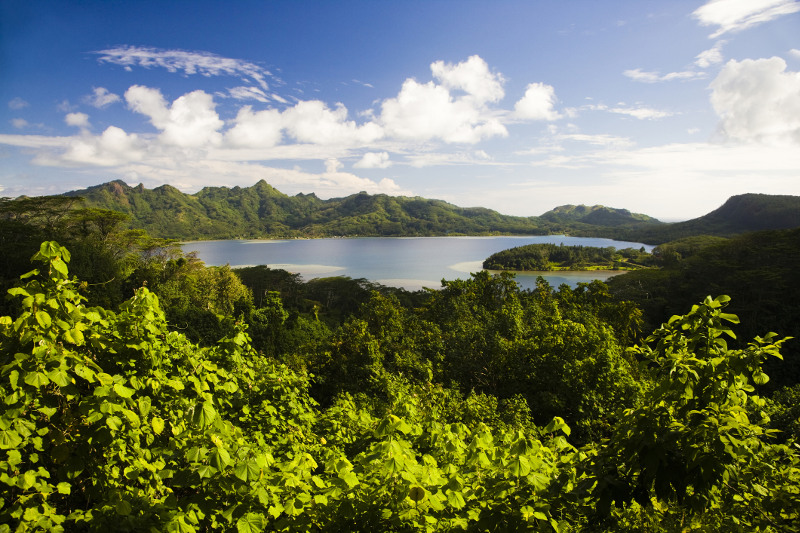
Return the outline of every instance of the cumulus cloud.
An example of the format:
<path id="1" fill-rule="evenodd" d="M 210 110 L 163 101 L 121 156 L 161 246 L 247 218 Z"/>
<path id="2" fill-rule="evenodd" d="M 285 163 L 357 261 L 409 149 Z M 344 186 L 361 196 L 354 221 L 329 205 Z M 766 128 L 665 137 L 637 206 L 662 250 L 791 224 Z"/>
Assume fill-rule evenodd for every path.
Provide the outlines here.
<path id="1" fill-rule="evenodd" d="M 382 101 L 379 120 L 387 135 L 401 140 L 426 141 L 438 138 L 449 143 L 475 143 L 483 139 L 498 136 L 507 136 L 508 132 L 501 122 L 484 104 L 502 96 L 496 89 L 500 78 L 488 72 L 488 67 L 484 70 L 478 66 L 483 61 L 467 60 L 467 64 L 449 65 L 439 62 L 432 64 L 431 69 L 443 83 L 438 85 L 432 81 L 424 84 L 410 78 L 404 82 L 397 97 Z M 450 93 L 450 89 L 459 89 L 467 94 L 455 97 Z"/>
<path id="2" fill-rule="evenodd" d="M 443 61 L 434 62 L 430 67 L 434 78 L 439 80 L 442 86 L 449 90 L 463 91 L 478 104 L 482 104 L 490 102 L 497 102 L 503 98 L 504 92 L 502 85 L 504 81 L 501 75 L 490 72 L 488 65 L 484 60 L 477 55 L 473 55 L 463 62 L 454 65 Z"/>
<path id="3" fill-rule="evenodd" d="M 79 113 L 70 113 L 65 116 L 65 123 L 70 126 L 73 126 L 83 128 L 89 128 L 89 116 L 84 113 Z"/>
<path id="4" fill-rule="evenodd" d="M 65 151 L 61 154 L 41 153 L 34 161 L 39 164 L 51 166 L 116 166 L 142 159 L 144 155 L 143 146 L 136 134 L 128 134 L 118 127 L 110 126 L 100 136 L 90 136 L 86 135 L 66 138 Z"/>
<path id="5" fill-rule="evenodd" d="M 707 68 L 712 65 L 720 63 L 723 61 L 722 48 L 727 41 L 721 40 L 716 42 L 712 48 L 704 51 L 697 55 L 696 58 L 695 65 L 701 68 Z"/>
<path id="6" fill-rule="evenodd" d="M 356 168 L 361 168 L 368 169 L 377 168 L 384 169 L 390 167 L 392 163 L 388 152 L 367 152 L 360 160 L 353 165 Z"/>
<path id="7" fill-rule="evenodd" d="M 16 97 L 8 102 L 8 107 L 13 110 L 19 110 L 24 108 L 28 106 L 29 104 L 27 101 L 19 97 Z"/>
<path id="8" fill-rule="evenodd" d="M 789 54 L 797 58 L 800 58 L 800 49 L 791 49 L 789 52 Z"/>
<path id="9" fill-rule="evenodd" d="M 514 116 L 521 119 L 532 120 L 545 120 L 550 121 L 559 119 L 560 115 L 554 108 L 556 100 L 554 88 L 552 86 L 541 83 L 532 83 L 527 86 L 524 96 L 515 105 Z"/>
<path id="10" fill-rule="evenodd" d="M 324 102 L 316 100 L 298 102 L 295 106 L 284 111 L 282 115 L 282 121 L 286 132 L 299 142 L 332 145 L 368 144 L 382 137 L 384 132 L 380 126 L 372 122 L 359 126 L 353 121 L 347 120 L 348 110 L 341 104 L 337 104 L 334 109 L 330 109 Z"/>
<path id="11" fill-rule="evenodd" d="M 638 68 L 623 71 L 623 75 L 635 81 L 645 83 L 655 83 L 679 80 L 686 81 L 703 78 L 706 76 L 704 72 L 687 71 L 673 72 L 662 75 L 656 71 L 644 71 Z"/>
<path id="12" fill-rule="evenodd" d="M 237 148 L 261 148 L 274 146 L 281 142 L 282 134 L 282 118 L 280 112 L 274 109 L 270 109 L 253 112 L 251 106 L 244 106 L 239 111 L 234 121 L 234 126 L 225 133 L 225 141 L 231 146 Z"/>
<path id="13" fill-rule="evenodd" d="M 697 19 L 702 26 L 718 26 L 717 30 L 711 34 L 709 38 L 716 38 L 728 32 L 737 32 L 782 16 L 800 11 L 800 2 L 793 0 L 711 0 L 693 12 L 693 17 Z"/>
<path id="14" fill-rule="evenodd" d="M 710 86 L 712 90 L 711 102 L 720 119 L 719 130 L 723 137 L 730 140 L 785 144 L 800 144 L 800 72 L 787 71 L 787 64 L 782 58 L 774 57 L 768 59 L 746 60 L 739 62 L 732 60 L 728 62 Z"/>
<path id="15" fill-rule="evenodd" d="M 243 60 L 223 57 L 209 52 L 159 49 L 150 47 L 121 46 L 95 52 L 99 57 L 100 62 L 120 65 L 129 69 L 135 66 L 150 68 L 156 67 L 165 69 L 171 72 L 182 72 L 186 75 L 200 74 L 208 77 L 226 75 L 254 82 L 266 91 L 269 87 L 268 79 L 280 82 L 270 71 L 256 64 Z"/>
<path id="16" fill-rule="evenodd" d="M 94 107 L 100 109 L 104 108 L 114 103 L 121 101 L 121 99 L 119 95 L 109 92 L 105 87 L 95 87 L 92 94 L 84 97 L 84 102 L 85 102 Z"/>
<path id="17" fill-rule="evenodd" d="M 23 129 L 29 126 L 29 122 L 26 120 L 22 118 L 15 118 L 10 120 L 10 122 L 14 128 L 19 129 Z"/>
<path id="18" fill-rule="evenodd" d="M 332 174 L 337 172 L 344 166 L 337 158 L 331 158 L 325 161 L 325 173 Z"/>
<path id="19" fill-rule="evenodd" d="M 149 117 L 152 124 L 161 131 L 161 138 L 165 143 L 186 148 L 195 148 L 219 143 L 223 137 L 218 131 L 224 124 L 216 112 L 212 96 L 200 90 L 188 93 L 178 98 L 169 107 L 158 89 L 135 85 L 126 90 L 125 99 L 131 109 Z"/>

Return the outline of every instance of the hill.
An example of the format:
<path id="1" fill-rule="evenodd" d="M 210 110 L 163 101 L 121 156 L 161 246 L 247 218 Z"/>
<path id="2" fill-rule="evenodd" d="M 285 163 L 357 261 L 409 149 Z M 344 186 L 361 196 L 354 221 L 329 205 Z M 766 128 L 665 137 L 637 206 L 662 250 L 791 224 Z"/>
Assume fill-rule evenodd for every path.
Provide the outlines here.
<path id="1" fill-rule="evenodd" d="M 729 237 L 754 231 L 789 229 L 800 227 L 800 197 L 787 195 L 745 194 L 730 197 L 721 207 L 701 217 L 687 221 L 657 226 L 631 228 L 624 233 L 625 238 L 651 244 L 659 244 L 698 235 L 710 235 Z"/>
<path id="2" fill-rule="evenodd" d="M 341 198 L 322 200 L 312 194 L 284 195 L 262 180 L 251 187 L 207 187 L 192 195 L 183 193 L 167 184 L 150 190 L 140 185 L 132 187 L 118 180 L 81 190 L 69 192 L 65 195 L 84 197 L 87 206 L 121 211 L 131 216 L 130 227 L 145 229 L 154 236 L 184 240 L 271 237 L 398 236 L 507 234 L 543 234 L 550 230 L 535 217 L 507 216 L 485 208 L 462 208 L 443 201 L 414 197 L 392 197 L 384 194 L 370 195 L 364 192 Z"/>
<path id="3" fill-rule="evenodd" d="M 542 219 L 557 223 L 579 223 L 597 226 L 611 226 L 636 225 L 645 223 L 662 224 L 658 220 L 644 214 L 632 213 L 626 209 L 611 208 L 601 205 L 588 206 L 584 205 L 563 205 L 541 215 Z"/>
<path id="4" fill-rule="evenodd" d="M 562 234 L 610 238 L 654 244 L 660 244 L 692 236 L 709 235 L 728 237 L 752 231 L 800 227 L 800 197 L 753 194 L 734 196 L 718 209 L 698 219 L 677 223 L 664 223 L 646 215 L 600 205 L 562 205 L 538 217 L 520 217 L 506 215 L 481 207 L 464 208 L 439 200 L 416 197 L 394 197 L 383 194 L 371 195 L 364 192 L 343 197 L 323 200 L 312 194 L 285 195 L 262 180 L 250 187 L 207 187 L 194 194 L 185 194 L 168 184 L 148 190 L 140 184 L 132 188 L 122 181 L 117 180 L 63 195 L 85 198 L 85 206 L 120 211 L 130 216 L 129 227 L 147 230 L 152 236 L 185 240 L 241 238 L 278 238 L 354 236 L 433 236 L 437 235 Z"/>

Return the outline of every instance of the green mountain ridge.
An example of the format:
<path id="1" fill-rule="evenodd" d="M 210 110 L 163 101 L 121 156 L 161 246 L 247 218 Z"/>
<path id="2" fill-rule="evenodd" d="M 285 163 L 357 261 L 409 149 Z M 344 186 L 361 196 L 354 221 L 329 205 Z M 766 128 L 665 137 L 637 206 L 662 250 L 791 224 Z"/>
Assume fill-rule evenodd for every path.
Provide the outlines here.
<path id="1" fill-rule="evenodd" d="M 800 226 L 800 196 L 758 194 L 750 193 L 730 197 L 723 205 L 707 214 L 692 220 L 655 226 L 634 228 L 624 233 L 625 238 L 651 244 L 659 244 L 698 235 L 711 235 L 723 237 L 729 237 L 754 231 L 792 229 Z"/>
<path id="2" fill-rule="evenodd" d="M 130 216 L 129 227 L 147 230 L 152 236 L 184 240 L 243 238 L 315 238 L 319 237 L 538 234 L 563 234 L 610 238 L 657 244 L 697 235 L 730 236 L 764 229 L 786 229 L 800 226 L 800 196 L 748 194 L 731 197 L 723 206 L 700 218 L 678 223 L 665 223 L 646 215 L 600 205 L 566 205 L 557 207 L 539 216 L 524 217 L 505 215 L 483 207 L 463 208 L 441 200 L 380 194 L 373 195 L 363 192 L 343 197 L 323 200 L 312 194 L 286 195 L 262 180 L 250 187 L 206 187 L 194 194 L 186 194 L 169 185 L 148 189 L 140 184 L 132 188 L 120 179 L 84 189 L 69 192 L 64 195 L 84 198 L 85 206 L 120 211 Z"/>
<path id="3" fill-rule="evenodd" d="M 614 226 L 629 225 L 639 223 L 645 223 L 662 224 L 659 220 L 643 214 L 633 213 L 626 209 L 613 208 L 601 205 L 588 206 L 584 205 L 563 205 L 543 214 L 540 218 L 555 222 L 580 222 L 586 224 L 601 226 Z"/>

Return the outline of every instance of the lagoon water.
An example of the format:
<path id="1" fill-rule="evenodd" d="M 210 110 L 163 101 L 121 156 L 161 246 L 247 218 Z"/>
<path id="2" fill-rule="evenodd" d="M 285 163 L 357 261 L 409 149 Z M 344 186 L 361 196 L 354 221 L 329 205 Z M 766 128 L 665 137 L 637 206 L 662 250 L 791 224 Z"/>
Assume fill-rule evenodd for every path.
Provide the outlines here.
<path id="1" fill-rule="evenodd" d="M 341 238 L 294 240 L 235 240 L 187 242 L 182 245 L 184 252 L 196 251 L 199 258 L 209 265 L 219 266 L 228 264 L 232 267 L 263 265 L 300 274 L 304 280 L 333 276 L 348 276 L 354 278 L 365 278 L 385 285 L 417 290 L 424 287 L 440 288 L 442 279 L 468 279 L 471 273 L 482 270 L 482 262 L 493 253 L 509 248 L 536 243 L 547 243 L 601 247 L 613 246 L 619 249 L 631 247 L 652 250 L 652 246 L 636 243 L 597 238 L 584 238 L 559 235 L 539 236 L 459 237 L 409 237 Z M 554 288 L 564 283 L 574 287 L 579 283 L 599 279 L 603 280 L 619 273 L 613 272 L 562 272 L 526 272 L 517 274 L 517 282 L 523 289 L 535 287 L 537 277 L 542 275 Z"/>

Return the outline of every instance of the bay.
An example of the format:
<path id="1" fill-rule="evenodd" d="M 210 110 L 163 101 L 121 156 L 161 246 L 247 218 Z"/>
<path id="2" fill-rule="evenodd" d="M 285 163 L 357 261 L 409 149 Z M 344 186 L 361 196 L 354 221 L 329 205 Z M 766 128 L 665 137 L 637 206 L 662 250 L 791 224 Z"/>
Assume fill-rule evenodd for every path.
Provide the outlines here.
<path id="1" fill-rule="evenodd" d="M 613 246 L 618 249 L 631 247 L 651 251 L 654 246 L 608 239 L 549 235 L 543 236 L 441 237 L 396 237 L 277 240 L 238 240 L 198 241 L 183 243 L 182 247 L 185 252 L 195 251 L 207 265 L 218 266 L 228 264 L 232 267 L 263 265 L 300 274 L 304 280 L 333 276 L 348 276 L 352 278 L 363 278 L 388 286 L 402 287 L 408 290 L 418 290 L 424 287 L 441 288 L 441 280 L 466 279 L 474 272 L 482 270 L 482 262 L 492 254 L 510 248 L 529 244 L 546 243 L 600 247 Z M 535 287 L 537 276 L 543 276 L 554 288 L 565 283 L 573 288 L 579 283 L 599 279 L 604 280 L 621 273 L 611 271 L 561 272 L 531 272 L 517 273 L 516 280 L 523 289 Z"/>

